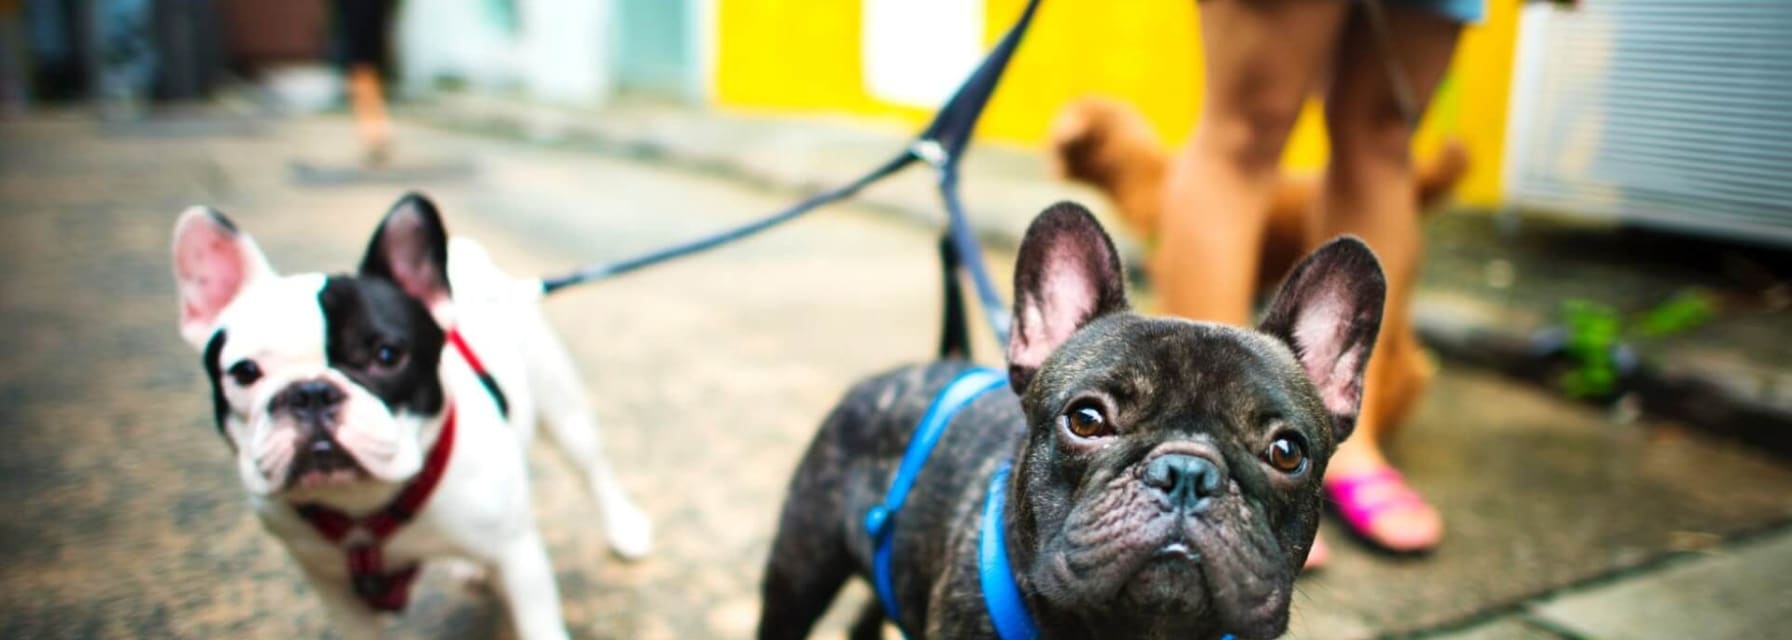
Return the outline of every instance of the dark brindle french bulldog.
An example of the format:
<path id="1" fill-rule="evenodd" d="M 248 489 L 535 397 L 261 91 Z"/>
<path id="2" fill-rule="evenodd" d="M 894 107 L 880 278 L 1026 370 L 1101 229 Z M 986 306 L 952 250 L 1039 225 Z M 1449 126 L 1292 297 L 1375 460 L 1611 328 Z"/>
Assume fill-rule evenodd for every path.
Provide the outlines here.
<path id="1" fill-rule="evenodd" d="M 928 638 L 996 638 L 987 591 L 989 564 L 978 557 L 982 537 L 1004 546 L 1012 575 L 1003 575 L 1039 636 L 1054 638 L 1270 638 L 1287 626 L 1292 583 L 1315 537 L 1326 461 L 1354 426 L 1367 362 L 1380 324 L 1385 285 L 1377 259 L 1353 237 L 1332 241 L 1301 262 L 1282 285 L 1257 330 L 1132 313 L 1124 295 L 1121 266 L 1110 239 L 1085 208 L 1066 202 L 1042 212 L 1025 235 L 1015 274 L 1014 334 L 1008 346 L 1007 386 L 976 397 L 951 420 L 890 525 L 892 593 L 900 628 Z M 764 577 L 760 638 L 804 637 L 851 574 L 872 578 L 875 546 L 865 515 L 884 500 L 919 421 L 943 388 L 972 364 L 948 360 L 894 370 L 855 385 L 824 423 L 792 480 Z M 855 637 L 877 637 L 887 609 L 873 601 L 854 630 Z M 1010 479 L 992 488 L 991 478 L 1011 461 Z M 983 521 L 991 505 L 1001 505 L 999 523 Z"/>

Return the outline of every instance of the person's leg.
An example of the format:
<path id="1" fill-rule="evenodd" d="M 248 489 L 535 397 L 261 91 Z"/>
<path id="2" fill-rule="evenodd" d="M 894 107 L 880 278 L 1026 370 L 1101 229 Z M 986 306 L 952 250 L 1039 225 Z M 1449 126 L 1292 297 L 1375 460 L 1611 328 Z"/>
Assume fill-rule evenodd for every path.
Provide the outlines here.
<path id="1" fill-rule="evenodd" d="M 347 65 L 346 81 L 351 110 L 369 163 L 378 164 L 385 161 L 390 141 L 391 125 L 386 106 L 381 68 L 387 57 L 388 36 L 393 5 L 389 0 L 337 0 L 334 4 L 343 38 L 344 53 Z"/>
<path id="2" fill-rule="evenodd" d="M 1423 383 L 1425 361 L 1412 330 L 1409 304 L 1421 254 L 1414 167 L 1410 152 L 1412 129 L 1395 96 L 1379 35 L 1360 12 L 1352 18 L 1339 45 L 1340 57 L 1326 96 L 1326 119 L 1332 147 L 1323 196 L 1321 232 L 1327 237 L 1347 233 L 1360 236 L 1378 253 L 1389 284 L 1380 342 L 1371 360 L 1357 433 L 1340 447 L 1328 467 L 1328 481 L 1372 478 L 1389 469 L 1380 447 L 1406 397 L 1416 394 Z M 1462 25 L 1422 10 L 1390 6 L 1387 16 L 1392 48 L 1417 107 L 1422 110 L 1446 72 Z M 1361 533 L 1390 550 L 1409 551 L 1433 547 L 1441 535 L 1441 522 L 1434 508 L 1408 493 L 1403 482 L 1363 483 L 1359 505 L 1383 505 L 1356 525 Z"/>
<path id="3" fill-rule="evenodd" d="M 349 67 L 347 80 L 351 108 L 360 138 L 371 162 L 378 163 L 383 161 L 390 139 L 390 120 L 386 109 L 381 77 L 376 65 L 359 63 Z"/>
<path id="4" fill-rule="evenodd" d="M 1278 176 L 1277 166 L 1290 128 L 1333 52 L 1350 4 L 1343 1 L 1283 0 L 1205 0 L 1199 4 L 1206 82 L 1200 119 L 1191 141 L 1174 157 L 1168 172 L 1158 233 L 1161 243 L 1152 260 L 1152 272 L 1166 313 L 1187 317 L 1243 325 L 1250 321 L 1267 208 Z"/>

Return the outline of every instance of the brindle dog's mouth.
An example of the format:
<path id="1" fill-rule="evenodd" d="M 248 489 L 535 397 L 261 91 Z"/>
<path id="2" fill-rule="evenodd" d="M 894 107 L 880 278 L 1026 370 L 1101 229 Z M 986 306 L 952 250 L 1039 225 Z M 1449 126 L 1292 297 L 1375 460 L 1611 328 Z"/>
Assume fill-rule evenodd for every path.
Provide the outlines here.
<path id="1" fill-rule="evenodd" d="M 1198 613 L 1212 608 L 1207 580 L 1207 558 L 1183 528 L 1186 524 L 1174 516 L 1159 516 L 1133 530 L 1134 538 L 1112 540 L 1098 552 L 1078 559 L 1085 570 L 1078 575 L 1063 577 L 1106 592 L 1106 596 L 1096 595 L 1091 601 L 1107 601 L 1139 613 L 1159 615 Z"/>
<path id="2" fill-rule="evenodd" d="M 1121 599 L 1140 613 L 1170 614 L 1189 614 L 1202 612 L 1212 607 L 1206 583 L 1206 570 L 1200 553 L 1188 543 L 1178 540 L 1166 543 L 1149 555 L 1126 580 L 1120 591 Z"/>
<path id="3" fill-rule="evenodd" d="M 1178 537 L 1158 548 L 1152 556 L 1152 560 L 1180 560 L 1199 563 L 1201 559 L 1201 554 L 1187 543 Z"/>

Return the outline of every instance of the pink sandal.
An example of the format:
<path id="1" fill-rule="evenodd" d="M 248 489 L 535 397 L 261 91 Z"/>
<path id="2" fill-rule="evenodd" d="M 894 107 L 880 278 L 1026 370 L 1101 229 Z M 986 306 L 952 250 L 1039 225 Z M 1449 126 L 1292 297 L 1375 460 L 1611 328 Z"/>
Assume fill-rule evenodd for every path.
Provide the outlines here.
<path id="1" fill-rule="evenodd" d="M 1353 533 L 1387 550 L 1399 552 L 1416 552 L 1428 550 L 1437 544 L 1436 534 L 1426 540 L 1404 544 L 1390 544 L 1385 540 L 1375 537 L 1373 527 L 1374 522 L 1388 513 L 1419 508 L 1431 509 L 1424 499 L 1407 485 L 1402 475 L 1391 467 L 1343 478 L 1326 478 L 1324 485 L 1332 507 Z"/>

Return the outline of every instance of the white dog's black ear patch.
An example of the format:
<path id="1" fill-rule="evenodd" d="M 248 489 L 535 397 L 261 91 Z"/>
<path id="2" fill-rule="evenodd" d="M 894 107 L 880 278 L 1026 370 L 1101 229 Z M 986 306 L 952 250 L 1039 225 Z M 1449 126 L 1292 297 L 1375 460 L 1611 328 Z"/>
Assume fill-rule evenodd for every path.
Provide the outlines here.
<path id="1" fill-rule="evenodd" d="M 1366 365 L 1376 342 L 1383 313 L 1386 286 L 1384 274 L 1375 255 L 1361 240 L 1347 235 L 1327 243 L 1297 265 L 1279 289 L 1258 329 L 1283 341 L 1292 350 L 1314 384 L 1334 420 L 1334 436 L 1341 441 L 1353 431 L 1362 397 Z"/>
<path id="2" fill-rule="evenodd" d="M 1077 330 L 1098 317 L 1128 308 L 1120 259 L 1109 236 L 1088 210 L 1073 202 L 1061 202 L 1046 209 L 1031 223 L 1022 242 L 1014 276 L 1013 330 L 1008 347 L 1009 378 L 1015 392 L 1022 394 L 1039 366 Z"/>
<path id="3" fill-rule="evenodd" d="M 226 419 L 231 408 L 224 393 L 223 385 L 222 350 L 227 338 L 227 331 L 220 329 L 213 333 L 202 352 L 202 366 L 208 377 L 211 389 L 216 428 L 234 451 L 236 444 L 226 427 Z"/>
<path id="4" fill-rule="evenodd" d="M 391 208 L 372 238 L 360 266 L 360 275 L 382 278 L 398 284 L 403 291 L 432 308 L 450 298 L 450 287 L 447 275 L 447 236 L 443 222 L 434 204 L 424 196 L 414 192 L 405 195 Z"/>
<path id="5" fill-rule="evenodd" d="M 419 415 L 435 415 L 443 408 L 445 398 L 438 370 L 446 340 L 445 332 L 419 300 L 399 289 L 391 280 L 366 277 L 334 276 L 327 279 L 317 295 L 324 318 L 325 355 L 329 365 L 377 397 L 392 411 L 406 410 Z"/>

